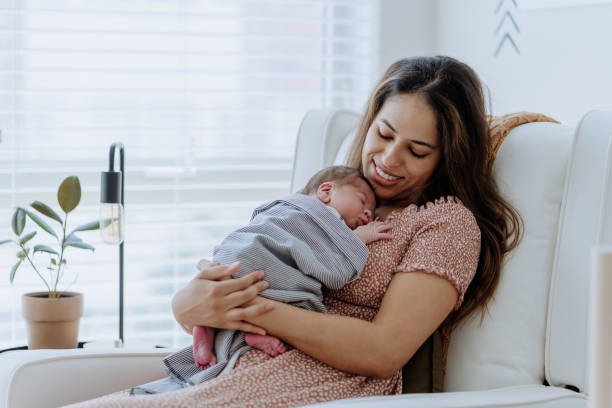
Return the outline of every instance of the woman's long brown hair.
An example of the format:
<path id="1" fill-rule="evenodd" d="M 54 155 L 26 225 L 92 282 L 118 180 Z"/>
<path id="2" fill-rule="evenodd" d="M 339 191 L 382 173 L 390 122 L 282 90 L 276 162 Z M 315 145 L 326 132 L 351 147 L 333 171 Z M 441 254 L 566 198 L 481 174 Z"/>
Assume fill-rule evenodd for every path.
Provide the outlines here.
<path id="1" fill-rule="evenodd" d="M 438 136 L 442 150 L 440 163 L 415 204 L 421 205 L 441 197 L 456 196 L 472 212 L 481 231 L 481 250 L 476 273 L 467 290 L 462 307 L 449 315 L 442 327 L 442 332 L 445 338 L 458 323 L 479 308 L 481 312 L 481 322 L 485 315 L 487 306 L 499 282 L 503 256 L 517 246 L 522 236 L 523 227 L 520 215 L 500 194 L 492 173 L 492 163 L 487 160 L 490 135 L 482 84 L 474 71 L 465 64 L 447 56 L 404 58 L 391 65 L 374 90 L 358 128 L 355 140 L 349 152 L 347 164 L 363 171 L 361 159 L 365 138 L 372 123 L 388 97 L 400 94 L 413 94 L 423 96 L 436 115 Z M 409 203 L 395 203 L 404 205 Z"/>

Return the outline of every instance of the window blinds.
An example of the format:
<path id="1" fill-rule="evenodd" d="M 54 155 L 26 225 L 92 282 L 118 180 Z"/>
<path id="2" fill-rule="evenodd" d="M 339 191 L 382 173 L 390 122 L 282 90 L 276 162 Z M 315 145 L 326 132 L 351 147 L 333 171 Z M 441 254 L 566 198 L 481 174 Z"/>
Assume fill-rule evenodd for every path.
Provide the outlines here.
<path id="1" fill-rule="evenodd" d="M 378 1 L 302 0 L 253 1 L 221 0 L 142 0 L 136 1 L 0 0 L 0 239 L 12 237 L 10 220 L 13 209 L 39 199 L 59 211 L 55 193 L 63 177 L 78 175 L 84 190 L 81 203 L 68 219 L 72 227 L 98 218 L 100 172 L 107 168 L 109 145 L 120 140 L 126 147 L 125 339 L 175 347 L 191 341 L 173 320 L 170 308 L 171 295 L 194 276 L 197 260 L 211 257 L 213 248 L 229 232 L 247 222 L 253 209 L 264 201 L 288 193 L 294 141 L 301 118 L 309 108 L 331 106 L 361 110 L 376 77 L 378 33 Z M 68 249 L 68 269 L 63 288 L 84 293 L 85 309 L 80 328 L 81 341 L 111 341 L 117 337 L 118 313 L 118 248 L 103 244 L 97 232 L 85 232 L 81 238 L 95 246 L 96 252 Z M 0 268 L 5 272 L 0 280 L 0 348 L 27 343 L 19 297 L 25 292 L 42 290 L 44 286 L 31 269 L 21 266 L 12 288 L 7 281 L 17 247 L 0 246 Z M 54 244 L 40 231 L 41 243 Z"/>

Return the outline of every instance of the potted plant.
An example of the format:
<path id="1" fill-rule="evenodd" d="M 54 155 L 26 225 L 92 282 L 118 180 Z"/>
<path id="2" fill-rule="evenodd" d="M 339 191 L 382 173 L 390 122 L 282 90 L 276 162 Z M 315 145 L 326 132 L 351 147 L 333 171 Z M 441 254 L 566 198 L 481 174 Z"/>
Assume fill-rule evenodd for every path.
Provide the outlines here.
<path id="1" fill-rule="evenodd" d="M 59 187 L 57 194 L 58 203 L 64 213 L 63 218 L 49 206 L 39 201 L 34 201 L 30 205 L 34 211 L 21 207 L 17 207 L 12 217 L 12 229 L 17 239 L 1 240 L 0 245 L 12 242 L 18 246 L 17 262 L 10 271 L 10 282 L 13 283 L 17 270 L 25 263 L 30 265 L 46 286 L 47 291 L 27 293 L 22 296 L 22 308 L 27 328 L 29 348 L 76 348 L 78 344 L 78 327 L 83 308 L 83 297 L 80 293 L 63 291 L 59 289 L 66 266 L 65 250 L 70 247 L 94 251 L 94 247 L 86 243 L 76 235 L 76 232 L 99 229 L 99 221 L 90 222 L 80 226 L 67 233 L 68 214 L 76 208 L 81 198 L 81 187 L 78 177 L 70 176 L 63 180 Z M 57 248 L 41 244 L 31 246 L 38 231 L 25 232 L 26 222 L 28 218 L 44 231 L 57 239 Z M 39 214 L 56 222 L 61 226 L 58 234 Z M 44 276 L 39 266 L 42 262 L 41 256 L 46 256 L 48 261 Z"/>

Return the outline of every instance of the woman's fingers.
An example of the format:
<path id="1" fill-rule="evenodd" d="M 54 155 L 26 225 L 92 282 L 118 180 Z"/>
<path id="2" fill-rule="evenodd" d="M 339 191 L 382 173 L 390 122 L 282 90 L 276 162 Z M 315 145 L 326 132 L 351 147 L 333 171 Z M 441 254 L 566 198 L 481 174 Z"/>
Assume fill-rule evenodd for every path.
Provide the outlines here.
<path id="1" fill-rule="evenodd" d="M 203 270 L 203 269 L 215 266 L 217 266 L 217 264 L 207 259 L 201 259 L 196 266 L 197 269 L 199 270 Z"/>
<path id="2" fill-rule="evenodd" d="M 226 277 L 231 275 L 239 270 L 240 266 L 239 262 L 229 265 L 218 265 L 211 262 L 205 259 L 203 259 L 198 262 L 197 268 L 199 271 L 195 278 L 200 279 L 204 279 L 211 280 L 215 281 L 222 280 Z"/>
<path id="3" fill-rule="evenodd" d="M 217 283 L 220 292 L 224 294 L 232 293 L 246 289 L 253 285 L 255 283 L 261 280 L 264 276 L 264 272 L 261 270 L 257 270 L 246 275 L 242 277 L 223 281 Z"/>
<path id="4" fill-rule="evenodd" d="M 269 301 L 263 301 L 247 307 L 241 308 L 234 308 L 228 311 L 226 315 L 228 320 L 235 321 L 243 321 L 251 319 L 259 316 L 267 312 L 273 308 L 274 304 L 273 302 L 268 300 Z"/>
<path id="5" fill-rule="evenodd" d="M 230 293 L 226 295 L 226 306 L 228 309 L 240 306 L 254 299 L 258 294 L 270 286 L 267 281 L 258 281 L 245 289 Z"/>
<path id="6" fill-rule="evenodd" d="M 197 265 L 199 271 L 196 277 L 173 299 L 173 310 L 178 322 L 239 330 L 261 334 L 265 334 L 265 330 L 244 320 L 258 316 L 268 311 L 272 306 L 272 302 L 253 302 L 259 293 L 269 286 L 267 282 L 261 280 L 264 276 L 263 271 L 259 270 L 250 273 L 242 277 L 235 279 L 231 276 L 240 270 L 240 261 L 230 265 L 217 265 L 203 258 Z M 249 306 L 244 306 L 250 302 Z"/>

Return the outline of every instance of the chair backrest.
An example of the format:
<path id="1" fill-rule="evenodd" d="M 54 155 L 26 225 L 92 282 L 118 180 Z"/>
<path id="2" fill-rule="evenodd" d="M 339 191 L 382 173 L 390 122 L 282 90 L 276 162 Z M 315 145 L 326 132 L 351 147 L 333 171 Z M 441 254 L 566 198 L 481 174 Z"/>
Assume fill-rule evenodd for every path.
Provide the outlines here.
<path id="1" fill-rule="evenodd" d="M 342 150 L 341 145 L 345 142 L 346 136 L 354 130 L 360 117 L 356 112 L 327 108 L 329 109 L 313 109 L 306 113 L 299 127 L 295 148 L 292 177 L 290 191 L 294 192 L 303 187 L 315 172 L 337 162 L 338 152 Z"/>
<path id="2" fill-rule="evenodd" d="M 502 193 L 516 208 L 524 220 L 525 232 L 521 245 L 505 259 L 499 286 L 484 321 L 480 325 L 480 315 L 475 314 L 453 333 L 449 351 L 445 389 L 451 391 L 486 389 L 516 385 L 548 383 L 557 386 L 571 386 L 588 393 L 586 374 L 589 248 L 597 244 L 612 243 L 612 112 L 589 112 L 576 129 L 552 123 L 532 123 L 517 127 L 507 136 L 495 162 L 496 179 Z M 357 113 L 330 109 L 318 109 L 309 112 L 304 118 L 298 136 L 291 190 L 296 191 L 317 170 L 338 161 L 337 154 L 347 136 L 356 127 L 359 117 Z"/>

